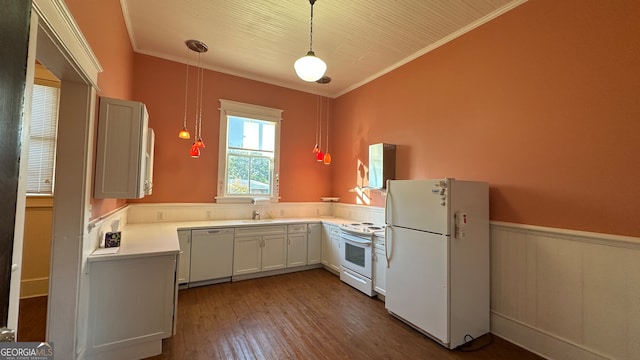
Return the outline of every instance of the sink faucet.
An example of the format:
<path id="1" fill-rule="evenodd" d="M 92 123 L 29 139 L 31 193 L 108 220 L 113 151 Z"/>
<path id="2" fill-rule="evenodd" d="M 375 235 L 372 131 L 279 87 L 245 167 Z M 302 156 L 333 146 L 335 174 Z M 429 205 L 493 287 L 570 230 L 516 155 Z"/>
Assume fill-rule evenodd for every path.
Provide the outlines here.
<path id="1" fill-rule="evenodd" d="M 252 215 L 252 219 L 255 220 L 260 220 L 261 216 L 260 211 L 256 210 L 253 210 Z"/>

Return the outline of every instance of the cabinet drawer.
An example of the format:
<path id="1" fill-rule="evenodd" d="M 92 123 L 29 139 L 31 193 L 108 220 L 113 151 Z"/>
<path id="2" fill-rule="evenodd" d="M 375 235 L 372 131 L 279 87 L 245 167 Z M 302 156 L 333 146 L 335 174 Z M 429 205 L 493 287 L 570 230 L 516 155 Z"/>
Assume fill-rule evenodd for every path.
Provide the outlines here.
<path id="1" fill-rule="evenodd" d="M 235 228 L 235 236 L 260 235 L 282 234 L 286 234 L 287 230 L 287 225 L 274 225 L 272 226 L 247 226 L 239 227 Z"/>
<path id="2" fill-rule="evenodd" d="M 307 224 L 296 224 L 292 225 L 288 225 L 288 233 L 306 233 L 307 231 Z"/>

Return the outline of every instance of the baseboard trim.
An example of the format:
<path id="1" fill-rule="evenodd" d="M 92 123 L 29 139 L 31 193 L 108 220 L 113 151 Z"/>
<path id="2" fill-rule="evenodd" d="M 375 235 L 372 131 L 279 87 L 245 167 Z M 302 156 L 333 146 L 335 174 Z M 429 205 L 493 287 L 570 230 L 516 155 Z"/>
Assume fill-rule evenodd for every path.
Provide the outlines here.
<path id="1" fill-rule="evenodd" d="M 246 280 L 265 277 L 290 273 L 320 268 L 322 268 L 322 264 L 311 264 L 313 265 L 308 265 L 291 268 L 287 268 L 269 271 L 259 272 L 247 274 L 237 275 L 232 275 L 232 280 L 233 282 Z"/>
<path id="2" fill-rule="evenodd" d="M 558 337 L 554 335 L 532 327 L 523 323 L 492 311 L 491 314 L 491 332 L 496 335 L 523 348 L 547 359 L 562 359 L 591 360 L 605 360 L 609 358 L 576 344 Z"/>

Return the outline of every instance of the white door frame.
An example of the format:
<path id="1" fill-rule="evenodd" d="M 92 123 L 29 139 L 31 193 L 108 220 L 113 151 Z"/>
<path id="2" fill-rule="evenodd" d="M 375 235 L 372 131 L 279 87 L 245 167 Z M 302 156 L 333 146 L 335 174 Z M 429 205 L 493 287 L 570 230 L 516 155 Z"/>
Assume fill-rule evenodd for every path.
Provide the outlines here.
<path id="1" fill-rule="evenodd" d="M 88 240 L 90 211 L 95 117 L 95 105 L 98 73 L 103 71 L 63 0 L 33 0 L 32 27 L 29 43 L 30 59 L 36 58 L 61 80 L 56 166 L 56 185 L 54 201 L 50 281 L 46 340 L 54 343 L 56 358 L 75 359 L 84 358 L 88 294 L 83 277 L 87 257 L 92 249 Z M 19 275 L 16 287 L 12 278 L 12 295 L 18 293 L 10 304 L 9 316 L 14 309 L 16 325 L 19 300 Z M 25 186 L 18 189 L 18 198 L 24 200 L 26 196 Z M 29 61 L 27 74 L 33 76 L 34 61 Z M 24 225 L 24 214 L 16 222 L 16 228 Z M 14 242 L 14 254 L 16 244 L 23 244 L 21 238 Z M 28 93 L 26 102 L 30 103 L 32 94 Z"/>

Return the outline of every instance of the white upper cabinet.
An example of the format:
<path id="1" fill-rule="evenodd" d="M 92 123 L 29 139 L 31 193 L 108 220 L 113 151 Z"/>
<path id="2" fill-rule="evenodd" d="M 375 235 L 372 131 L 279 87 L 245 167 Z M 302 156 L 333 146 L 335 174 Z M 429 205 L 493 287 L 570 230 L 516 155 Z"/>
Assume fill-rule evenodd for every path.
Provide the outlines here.
<path id="1" fill-rule="evenodd" d="M 153 131 L 148 128 L 148 114 L 144 103 L 101 97 L 100 101 L 94 198 L 107 198 L 128 199 L 141 198 L 146 194 L 150 194 L 152 186 L 153 158 Z"/>

